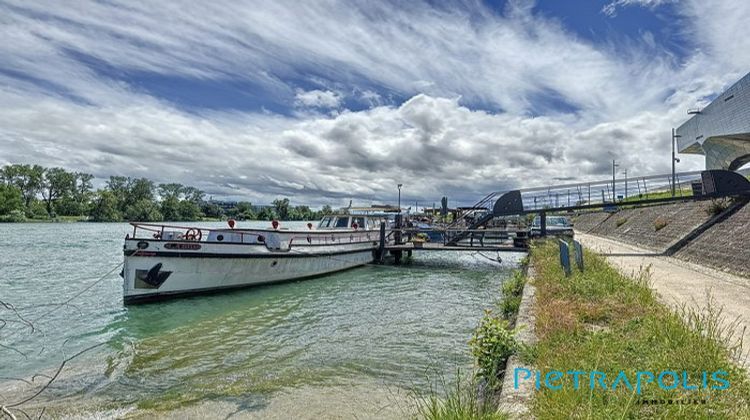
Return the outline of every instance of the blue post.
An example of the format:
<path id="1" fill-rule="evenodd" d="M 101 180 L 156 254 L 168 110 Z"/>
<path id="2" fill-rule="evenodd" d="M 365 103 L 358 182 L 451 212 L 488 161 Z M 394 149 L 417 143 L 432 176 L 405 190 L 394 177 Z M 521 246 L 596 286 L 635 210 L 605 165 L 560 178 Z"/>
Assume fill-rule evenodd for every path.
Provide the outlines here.
<path id="1" fill-rule="evenodd" d="M 566 276 L 570 276 L 571 272 L 570 258 L 569 253 L 569 248 L 568 243 L 562 240 L 559 240 L 560 260 L 562 266 Z"/>
<path id="2" fill-rule="evenodd" d="M 582 273 L 584 270 L 584 264 L 583 251 L 581 243 L 578 241 L 574 240 L 573 242 L 573 246 L 575 255 L 575 260 L 578 268 Z"/>

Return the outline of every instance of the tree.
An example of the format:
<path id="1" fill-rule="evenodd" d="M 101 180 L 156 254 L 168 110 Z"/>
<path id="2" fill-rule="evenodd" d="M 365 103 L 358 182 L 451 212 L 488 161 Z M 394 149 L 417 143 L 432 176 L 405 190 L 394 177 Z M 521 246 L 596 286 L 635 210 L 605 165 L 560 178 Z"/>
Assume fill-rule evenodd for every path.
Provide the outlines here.
<path id="1" fill-rule="evenodd" d="M 180 202 L 178 198 L 174 196 L 169 196 L 161 201 L 161 212 L 164 220 L 171 221 L 176 221 L 180 220 L 179 207 Z"/>
<path id="2" fill-rule="evenodd" d="M 126 199 L 126 204 L 131 205 L 143 201 L 147 201 L 154 202 L 155 185 L 152 181 L 146 178 L 130 179 Z"/>
<path id="3" fill-rule="evenodd" d="M 146 199 L 141 199 L 128 206 L 125 215 L 126 219 L 130 221 L 140 221 L 145 222 L 158 221 L 162 221 L 162 215 L 159 210 L 157 205 L 154 201 Z"/>
<path id="4" fill-rule="evenodd" d="M 200 203 L 204 200 L 205 192 L 195 187 L 188 186 L 183 188 L 183 192 L 185 196 L 185 199 L 191 202 L 196 203 Z"/>
<path id="5" fill-rule="evenodd" d="M 114 192 L 107 190 L 99 190 L 94 199 L 91 211 L 89 215 L 92 221 L 103 222 L 116 222 L 122 220 L 122 215 L 119 211 L 118 206 L 118 199 Z"/>
<path id="6" fill-rule="evenodd" d="M 288 197 L 283 199 L 275 199 L 272 203 L 274 207 L 276 215 L 282 220 L 288 220 L 289 214 L 289 201 Z"/>
<path id="7" fill-rule="evenodd" d="M 159 194 L 162 200 L 166 200 L 172 198 L 180 200 L 185 188 L 182 184 L 176 183 L 170 183 L 168 184 L 159 184 L 158 189 Z"/>
<path id="8" fill-rule="evenodd" d="M 328 215 L 333 214 L 333 211 L 330 205 L 324 205 L 320 211 L 321 216 L 324 216 Z"/>
<path id="9" fill-rule="evenodd" d="M 215 218 L 221 218 L 224 214 L 222 208 L 215 203 L 207 202 L 201 202 L 201 210 L 206 217 Z"/>
<path id="10" fill-rule="evenodd" d="M 43 178 L 45 169 L 38 165 L 25 165 L 16 164 L 12 165 L 8 165 L 0 169 L 0 178 L 5 184 L 17 187 L 21 192 L 26 207 L 30 206 L 32 200 L 36 198 L 42 187 Z"/>
<path id="11" fill-rule="evenodd" d="M 62 168 L 52 168 L 47 170 L 44 174 L 42 186 L 42 195 L 45 201 L 47 213 L 50 217 L 54 217 L 53 201 L 67 194 L 71 194 L 75 187 L 76 178 L 74 173 L 69 172 Z"/>
<path id="12" fill-rule="evenodd" d="M 23 196 L 20 189 L 13 185 L 0 184 L 0 215 L 7 215 L 14 211 L 22 211 L 23 205 Z"/>
<path id="13" fill-rule="evenodd" d="M 109 180 L 106 183 L 106 187 L 113 195 L 116 200 L 116 206 L 119 212 L 124 212 L 126 206 L 126 202 L 130 183 L 131 182 L 129 177 L 117 176 L 110 176 Z"/>
<path id="14" fill-rule="evenodd" d="M 199 206 L 194 202 L 188 200 L 184 200 L 179 203 L 178 208 L 179 220 L 184 221 L 195 221 L 200 219 L 202 215 Z"/>
<path id="15" fill-rule="evenodd" d="M 87 209 L 92 197 L 92 187 L 93 189 L 92 181 L 95 177 L 91 174 L 80 172 L 76 172 L 75 175 L 76 179 L 73 197 L 78 206 L 78 210 L 76 215 L 81 215 L 87 213 Z"/>
<path id="16" fill-rule="evenodd" d="M 277 215 L 275 211 L 270 207 L 263 207 L 257 214 L 256 220 L 272 220 L 277 219 Z"/>

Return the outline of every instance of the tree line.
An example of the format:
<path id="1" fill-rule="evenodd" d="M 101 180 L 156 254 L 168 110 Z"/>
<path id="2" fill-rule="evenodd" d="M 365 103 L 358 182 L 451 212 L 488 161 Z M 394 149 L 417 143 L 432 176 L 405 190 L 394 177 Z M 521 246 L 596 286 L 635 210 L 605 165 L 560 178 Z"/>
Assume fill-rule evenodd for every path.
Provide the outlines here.
<path id="1" fill-rule="evenodd" d="M 243 201 L 228 209 L 223 208 L 214 202 L 205 200 L 205 192 L 197 188 L 176 183 L 158 184 L 146 178 L 135 178 L 120 176 L 110 176 L 104 187 L 94 191 L 93 184 L 94 176 L 88 173 L 68 171 L 62 168 L 46 168 L 39 165 L 13 164 L 0 167 L 0 221 L 11 222 L 57 219 L 61 217 L 72 217 L 101 222 L 138 221 L 150 222 L 161 221 L 194 221 L 206 218 L 213 219 L 233 218 L 241 220 L 316 220 L 333 211 L 329 205 L 318 211 L 304 205 L 292 206 L 288 198 L 275 199 L 271 206 L 254 206 L 249 202 Z"/>

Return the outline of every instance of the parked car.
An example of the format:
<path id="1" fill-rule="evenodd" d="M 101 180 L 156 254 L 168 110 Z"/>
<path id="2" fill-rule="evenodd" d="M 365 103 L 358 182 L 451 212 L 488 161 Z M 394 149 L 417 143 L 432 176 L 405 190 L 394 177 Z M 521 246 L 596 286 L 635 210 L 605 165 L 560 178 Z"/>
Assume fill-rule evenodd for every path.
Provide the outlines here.
<path id="1" fill-rule="evenodd" d="M 563 216 L 546 216 L 546 230 L 548 236 L 568 237 L 572 238 L 574 236 L 573 225 L 569 220 L 569 219 Z M 538 216 L 533 219 L 531 233 L 531 237 L 541 237 L 541 218 Z"/>

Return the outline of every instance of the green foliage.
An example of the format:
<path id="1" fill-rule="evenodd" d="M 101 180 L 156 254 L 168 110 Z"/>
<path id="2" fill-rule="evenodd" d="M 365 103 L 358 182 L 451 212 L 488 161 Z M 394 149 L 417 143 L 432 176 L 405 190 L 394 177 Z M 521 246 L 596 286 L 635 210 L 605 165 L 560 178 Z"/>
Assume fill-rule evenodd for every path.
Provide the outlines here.
<path id="1" fill-rule="evenodd" d="M 122 221 L 122 215 L 118 208 L 118 200 L 116 196 L 112 191 L 106 190 L 101 190 L 96 195 L 93 201 L 90 216 L 92 221 L 103 222 L 115 222 Z"/>
<path id="2" fill-rule="evenodd" d="M 0 215 L 7 215 L 13 212 L 20 212 L 23 208 L 23 197 L 20 189 L 15 186 L 11 185 L 0 184 Z"/>
<path id="3" fill-rule="evenodd" d="M 627 222 L 628 219 L 626 218 L 620 218 L 616 220 L 616 226 L 619 227 L 623 225 Z"/>
<path id="4" fill-rule="evenodd" d="M 520 270 L 516 270 L 511 277 L 504 282 L 502 286 L 502 297 L 498 305 L 500 312 L 504 318 L 512 322 L 514 322 L 519 309 L 524 286 L 526 280 L 524 275 Z"/>
<path id="5" fill-rule="evenodd" d="M 485 313 L 474 333 L 469 343 L 472 354 L 476 362 L 478 375 L 492 382 L 503 372 L 507 359 L 515 352 L 518 347 L 515 337 L 515 333 L 507 320 L 495 314 L 490 310 L 485 310 Z"/>
<path id="6" fill-rule="evenodd" d="M 8 213 L 0 215 L 0 223 L 16 223 L 23 222 L 27 219 L 24 214 L 21 210 L 13 210 Z"/>
<path id="7" fill-rule="evenodd" d="M 501 420 L 509 417 L 498 411 L 493 399 L 494 388 L 483 386 L 475 377 L 465 378 L 459 371 L 454 380 L 454 384 L 446 384 L 444 380 L 442 388 L 446 391 L 444 396 L 439 396 L 433 389 L 427 396 L 417 395 L 416 400 L 417 417 L 428 420 Z"/>
<path id="8" fill-rule="evenodd" d="M 26 217 L 30 219 L 45 219 L 50 218 L 46 207 L 43 202 L 35 199 L 31 201 L 30 205 L 26 206 L 25 213 Z"/>
<path id="9" fill-rule="evenodd" d="M 288 197 L 283 199 L 276 199 L 272 203 L 274 207 L 275 213 L 280 220 L 289 220 L 289 214 L 290 212 L 289 207 L 290 207 Z"/>
<path id="10" fill-rule="evenodd" d="M 125 213 L 125 219 L 133 221 L 162 221 L 162 215 L 159 210 L 158 206 L 154 201 L 146 199 L 142 199 L 128 206 Z"/>
<path id="11" fill-rule="evenodd" d="M 561 390 L 542 389 L 536 392 L 531 413 L 539 419 L 576 418 L 620 418 L 637 419 L 660 418 L 750 418 L 750 382 L 746 373 L 737 366 L 739 352 L 729 343 L 733 332 L 731 326 L 727 328 L 715 308 L 673 311 L 659 302 L 649 284 L 648 270 L 633 278 L 623 275 L 593 251 L 585 250 L 586 272 L 575 271 L 567 278 L 560 267 L 557 243 L 548 241 L 532 248 L 532 259 L 536 272 L 536 332 L 538 340 L 535 350 L 535 366 L 539 369 L 602 371 L 611 379 L 623 370 L 629 378 L 634 378 L 637 371 L 686 371 L 689 378 L 700 378 L 702 371 L 725 370 L 731 386 L 725 390 L 700 389 L 691 391 L 663 389 L 655 385 L 645 386 L 640 396 L 625 388 L 591 391 L 588 387 L 576 390 L 570 381 L 564 382 Z M 644 405 L 635 403 L 636 398 L 648 400 L 689 399 L 707 399 L 709 404 L 678 404 Z"/>
<path id="12" fill-rule="evenodd" d="M 75 173 L 69 172 L 62 168 L 52 168 L 46 170 L 44 174 L 41 191 L 44 200 L 46 204 L 46 209 L 50 218 L 55 217 L 56 213 L 54 209 L 54 201 L 68 195 L 72 194 L 75 189 L 76 183 L 76 177 Z"/>
<path id="13" fill-rule="evenodd" d="M 178 213 L 180 221 L 190 221 L 199 220 L 202 216 L 201 210 L 198 204 L 192 201 L 186 200 L 182 200 L 178 205 Z"/>
<path id="14" fill-rule="evenodd" d="M 225 216 L 242 220 L 315 220 L 333 212 L 330 206 L 324 206 L 321 211 L 315 211 L 304 205 L 291 206 L 289 198 L 275 199 L 272 206 L 262 208 L 257 213 L 250 202 L 239 202 L 236 207 L 225 212 L 217 204 L 204 201 L 205 192 L 197 188 L 176 183 L 162 184 L 155 186 L 154 182 L 146 178 L 133 178 L 121 176 L 110 176 L 102 190 L 92 191 L 93 175 L 80 172 L 70 172 L 62 168 L 46 169 L 38 165 L 6 165 L 0 169 L 0 216 L 18 210 L 25 214 L 25 218 L 36 219 L 58 219 L 58 216 L 87 216 L 92 221 L 120 221 L 124 220 L 139 221 L 193 221 L 208 217 L 217 219 Z M 21 205 L 17 202 L 20 191 Z M 6 220 L 18 220 L 14 217 Z"/>
<path id="15" fill-rule="evenodd" d="M 32 202 L 40 191 L 42 187 L 43 177 L 45 172 L 44 168 L 38 165 L 27 165 L 16 164 L 4 166 L 0 170 L 0 181 L 14 186 L 20 190 L 22 194 L 25 206 L 29 207 Z"/>

